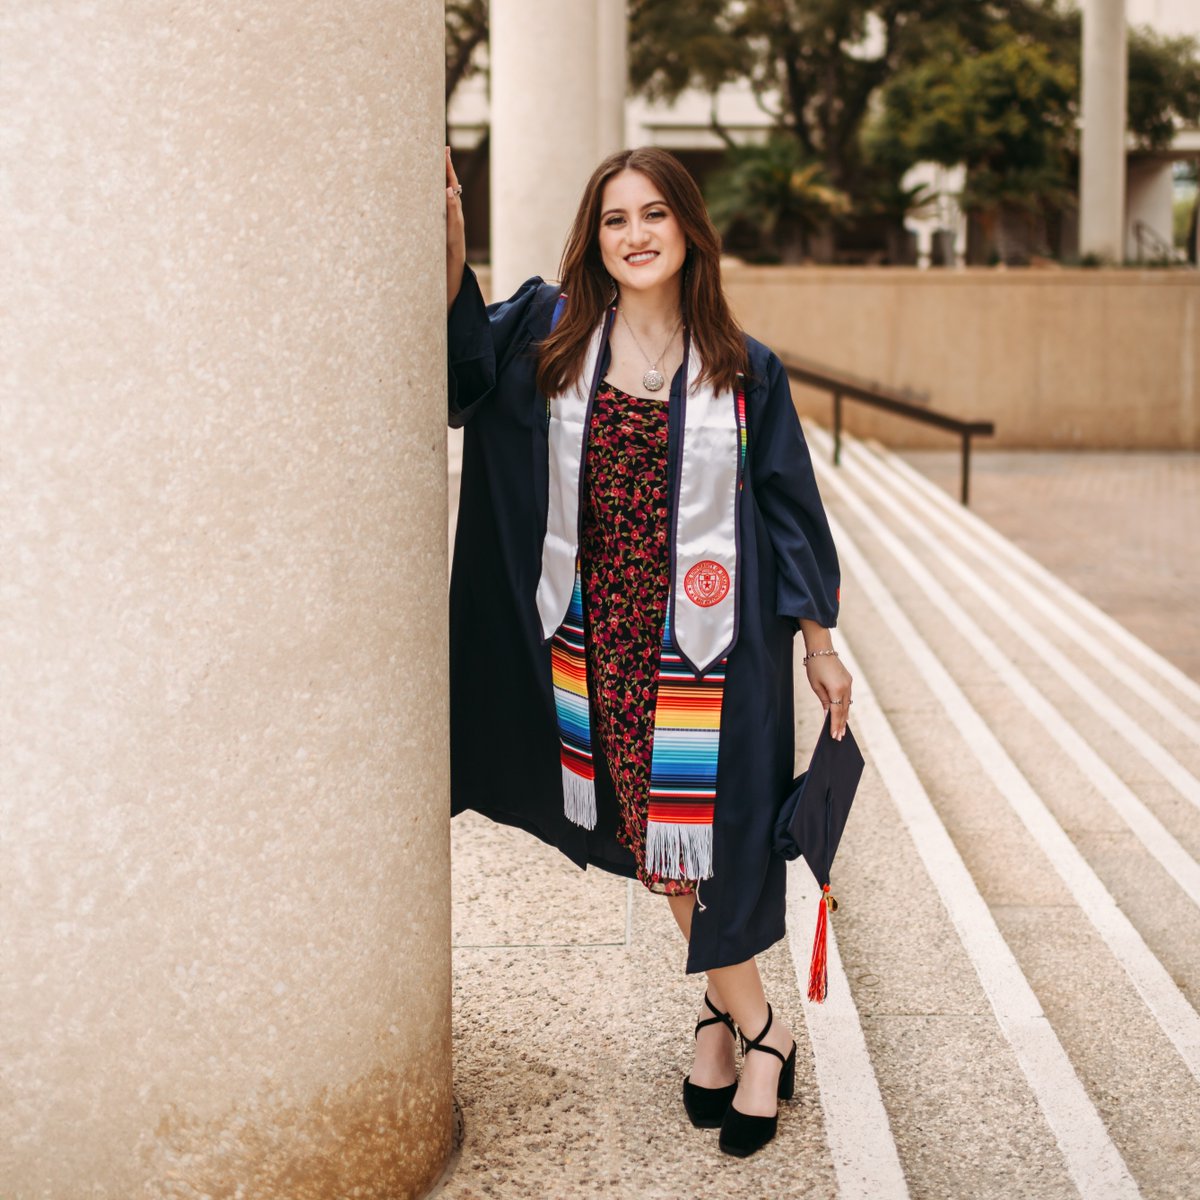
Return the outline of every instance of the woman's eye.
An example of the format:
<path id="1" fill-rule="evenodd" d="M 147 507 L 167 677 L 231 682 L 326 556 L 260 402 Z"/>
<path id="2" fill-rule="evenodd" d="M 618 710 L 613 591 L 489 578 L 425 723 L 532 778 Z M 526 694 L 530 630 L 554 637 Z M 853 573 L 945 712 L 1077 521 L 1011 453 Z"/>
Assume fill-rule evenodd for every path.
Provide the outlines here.
<path id="1" fill-rule="evenodd" d="M 666 215 L 660 210 L 652 210 L 646 215 L 649 217 L 660 217 Z"/>
<path id="2" fill-rule="evenodd" d="M 614 226 L 621 222 L 622 218 L 618 217 L 611 217 L 605 222 L 607 226 Z"/>

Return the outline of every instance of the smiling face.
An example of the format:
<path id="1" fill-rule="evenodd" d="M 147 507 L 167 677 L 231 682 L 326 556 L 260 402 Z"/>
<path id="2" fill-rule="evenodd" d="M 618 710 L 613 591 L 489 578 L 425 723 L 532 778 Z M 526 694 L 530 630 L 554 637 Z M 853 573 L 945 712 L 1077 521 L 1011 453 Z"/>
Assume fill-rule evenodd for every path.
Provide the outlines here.
<path id="1" fill-rule="evenodd" d="M 604 266 L 621 289 L 651 290 L 673 280 L 682 268 L 686 251 L 686 237 L 674 214 L 665 202 L 660 190 L 649 177 L 639 171 L 624 169 L 608 180 L 602 194 L 598 240 Z"/>

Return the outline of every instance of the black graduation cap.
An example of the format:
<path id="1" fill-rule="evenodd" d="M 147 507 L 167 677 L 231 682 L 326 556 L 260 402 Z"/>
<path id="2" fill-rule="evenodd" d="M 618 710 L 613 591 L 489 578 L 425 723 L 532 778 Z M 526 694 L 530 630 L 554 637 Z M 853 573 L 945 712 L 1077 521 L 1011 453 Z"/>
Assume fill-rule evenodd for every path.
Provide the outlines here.
<path id="1" fill-rule="evenodd" d="M 827 912 L 836 911 L 837 903 L 830 893 L 830 870 L 864 766 L 864 760 L 848 724 L 843 739 L 833 739 L 830 730 L 831 716 L 827 713 L 807 770 L 795 779 L 777 818 L 774 833 L 774 851 L 790 861 L 802 854 L 822 889 L 809 980 L 809 1000 L 824 1001 L 827 989 L 826 966 Z"/>

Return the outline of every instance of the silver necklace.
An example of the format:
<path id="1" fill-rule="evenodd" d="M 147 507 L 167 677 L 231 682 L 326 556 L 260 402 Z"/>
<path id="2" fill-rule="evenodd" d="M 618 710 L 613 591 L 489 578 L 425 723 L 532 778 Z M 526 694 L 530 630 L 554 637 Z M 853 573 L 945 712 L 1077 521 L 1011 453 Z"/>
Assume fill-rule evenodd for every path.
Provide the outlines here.
<path id="1" fill-rule="evenodd" d="M 672 343 L 682 324 L 682 314 L 661 353 L 656 360 L 651 360 L 638 340 L 628 320 L 624 315 L 623 309 L 618 309 L 636 345 L 647 361 L 649 365 L 643 376 L 642 384 L 649 392 L 657 392 L 663 387 L 666 381 L 662 371 L 658 369 L 658 364 L 662 359 Z"/>

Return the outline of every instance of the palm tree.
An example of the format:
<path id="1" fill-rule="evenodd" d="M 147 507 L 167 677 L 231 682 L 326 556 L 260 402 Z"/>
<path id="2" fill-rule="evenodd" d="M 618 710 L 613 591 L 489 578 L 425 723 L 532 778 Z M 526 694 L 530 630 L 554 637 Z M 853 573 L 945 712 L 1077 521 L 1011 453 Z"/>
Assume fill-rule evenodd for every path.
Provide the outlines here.
<path id="1" fill-rule="evenodd" d="M 709 179 L 705 196 L 713 221 L 723 233 L 740 220 L 758 229 L 764 247 L 775 252 L 783 263 L 800 263 L 808 254 L 812 234 L 827 231 L 834 220 L 850 211 L 849 197 L 827 183 L 822 163 L 805 158 L 795 138 L 774 132 L 764 144 L 731 146 L 724 166 Z"/>

